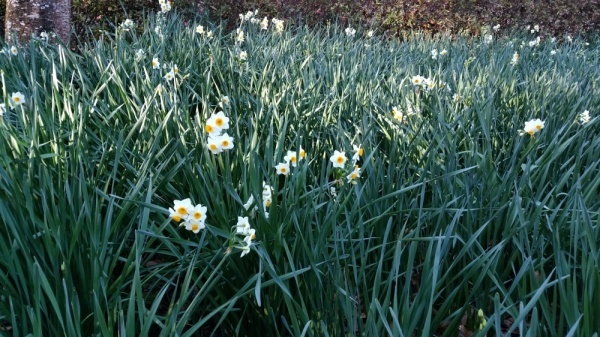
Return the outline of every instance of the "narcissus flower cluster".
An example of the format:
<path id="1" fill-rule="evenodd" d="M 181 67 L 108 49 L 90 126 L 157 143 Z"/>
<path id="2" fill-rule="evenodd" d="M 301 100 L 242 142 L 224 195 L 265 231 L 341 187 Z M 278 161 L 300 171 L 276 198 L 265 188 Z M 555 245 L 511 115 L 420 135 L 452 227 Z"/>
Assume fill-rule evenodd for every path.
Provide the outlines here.
<path id="1" fill-rule="evenodd" d="M 134 28 L 135 24 L 134 23 L 131 19 L 127 19 L 123 22 L 122 22 L 120 26 L 123 31 L 127 31 Z"/>
<path id="2" fill-rule="evenodd" d="M 225 150 L 229 150 L 234 148 L 234 139 L 225 131 L 229 129 L 229 118 L 225 115 L 223 111 L 217 113 L 212 115 L 206 122 L 205 126 L 205 130 L 208 134 L 207 147 L 211 152 L 213 154 L 219 154 Z"/>
<path id="3" fill-rule="evenodd" d="M 436 82 L 435 80 L 419 75 L 415 75 L 417 76 L 413 76 L 411 80 L 412 84 L 416 87 L 423 88 L 427 90 L 431 90 L 436 88 L 437 87 L 446 87 L 449 91 L 449 89 L 448 85 L 444 82 L 440 81 L 441 82 Z"/>
<path id="4" fill-rule="evenodd" d="M 264 182 L 263 181 L 262 200 L 263 210 L 266 218 L 268 218 L 270 214 L 266 211 L 270 206 L 272 202 L 272 187 Z M 247 201 L 243 206 L 247 211 L 251 211 L 251 214 L 254 214 L 254 211 L 258 210 L 258 206 L 255 202 L 253 195 L 251 195 Z"/>
<path id="5" fill-rule="evenodd" d="M 184 226 L 186 230 L 192 231 L 194 233 L 198 233 L 200 230 L 205 228 L 205 224 L 207 213 L 207 207 L 200 204 L 194 206 L 189 198 L 182 200 L 175 200 L 173 208 L 169 208 L 170 216 L 175 222 L 180 223 L 180 226 Z"/>
<path id="6" fill-rule="evenodd" d="M 299 153 L 293 150 L 287 151 L 287 153 L 284 157 L 284 162 L 281 162 L 277 165 L 275 167 L 277 174 L 284 175 L 286 176 L 290 174 L 290 164 L 292 167 L 296 167 L 299 161 L 305 158 L 306 153 L 301 147 Z"/>
<path id="7" fill-rule="evenodd" d="M 211 30 L 205 30 L 205 27 L 201 25 L 198 25 L 195 30 L 197 34 L 209 38 L 207 39 L 211 39 L 214 35 L 213 31 Z"/>
<path id="8" fill-rule="evenodd" d="M 417 114 L 419 112 L 407 98 L 406 103 L 406 109 L 404 110 L 395 106 L 392 107 L 392 115 L 396 120 L 407 123 L 407 117 L 410 116 Z"/>
<path id="9" fill-rule="evenodd" d="M 172 8 L 171 1 L 163 0 L 159 0 L 160 8 L 161 6 L 161 11 L 162 13 L 166 13 L 170 11 Z"/>
<path id="10" fill-rule="evenodd" d="M 539 131 L 544 128 L 545 122 L 540 120 L 541 119 L 533 119 L 531 120 L 526 122 L 523 130 L 520 131 L 520 135 L 528 134 L 529 135 L 533 137 Z"/>
<path id="11" fill-rule="evenodd" d="M 258 16 L 258 10 L 253 11 L 249 11 L 245 14 L 239 14 L 240 21 L 241 23 L 248 22 L 259 25 L 260 30 L 268 30 L 269 26 L 269 21 L 267 17 L 260 19 Z M 271 22 L 273 25 L 275 32 L 280 33 L 284 30 L 284 21 L 276 18 L 272 18 Z M 238 34 L 236 38 L 236 42 L 243 42 L 238 40 L 239 36 L 239 28 L 238 30 Z"/>
<path id="12" fill-rule="evenodd" d="M 585 111 L 578 115 L 578 120 L 582 125 L 590 122 L 591 118 L 590 114 L 588 110 L 585 110 Z"/>
<path id="13" fill-rule="evenodd" d="M 254 10 L 256 11 L 249 11 L 245 14 L 239 14 L 239 17 L 241 22 L 247 21 L 256 22 L 254 21 L 258 19 L 256 17 L 258 13 L 258 10 Z"/>
<path id="14" fill-rule="evenodd" d="M 241 43 L 245 41 L 244 31 L 242 29 L 238 28 L 236 31 L 235 42 L 237 43 Z"/>
<path id="15" fill-rule="evenodd" d="M 169 208 L 169 217 L 185 229 L 194 233 L 199 233 L 201 229 L 206 229 L 207 207 L 200 204 L 194 206 L 189 198 L 181 200 L 174 200 L 173 208 Z M 234 242 L 239 243 L 236 247 L 242 249 L 241 257 L 245 256 L 250 252 L 250 248 L 256 238 L 255 229 L 251 227 L 249 222 L 248 217 L 239 217 L 235 227 L 235 231 L 231 238 L 230 248 L 232 248 Z M 271 187 L 265 184 L 265 188 L 263 192 L 263 199 L 270 204 L 271 196 Z M 244 236 L 242 239 L 238 239 L 238 235 Z M 268 188 L 268 194 L 266 190 Z"/>
<path id="16" fill-rule="evenodd" d="M 363 148 L 359 145 L 360 146 L 353 145 L 353 155 L 351 159 L 352 163 L 350 169 L 346 169 L 347 163 L 348 161 L 346 157 L 345 152 L 341 152 L 336 149 L 333 154 L 330 158 L 332 165 L 335 170 L 335 175 L 336 179 L 340 179 L 347 172 L 346 177 L 348 182 L 354 184 L 356 183 L 356 179 L 360 177 L 360 168 L 357 164 L 364 152 Z"/>
<path id="17" fill-rule="evenodd" d="M 284 21 L 279 19 L 273 18 L 271 21 L 273 24 L 275 28 L 275 32 L 280 33 L 284 30 Z"/>
<path id="18" fill-rule="evenodd" d="M 241 257 L 242 257 L 248 254 L 253 241 L 256 237 L 254 228 L 252 228 L 249 222 L 248 217 L 238 217 L 238 221 L 237 221 L 235 234 L 243 236 L 243 238 L 241 241 L 241 246 L 237 247 L 242 250 Z"/>

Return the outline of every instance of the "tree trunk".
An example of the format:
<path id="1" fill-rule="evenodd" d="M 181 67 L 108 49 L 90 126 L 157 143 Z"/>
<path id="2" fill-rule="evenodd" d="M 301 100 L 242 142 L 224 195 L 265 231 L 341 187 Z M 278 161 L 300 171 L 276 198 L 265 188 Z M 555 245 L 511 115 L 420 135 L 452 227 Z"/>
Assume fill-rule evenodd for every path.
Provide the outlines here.
<path id="1" fill-rule="evenodd" d="M 29 40 L 32 34 L 38 35 L 42 32 L 52 33 L 53 32 L 67 45 L 70 37 L 70 32 L 71 0 L 6 0 L 6 11 L 5 36 L 7 41 L 11 40 L 14 34 L 22 42 Z"/>

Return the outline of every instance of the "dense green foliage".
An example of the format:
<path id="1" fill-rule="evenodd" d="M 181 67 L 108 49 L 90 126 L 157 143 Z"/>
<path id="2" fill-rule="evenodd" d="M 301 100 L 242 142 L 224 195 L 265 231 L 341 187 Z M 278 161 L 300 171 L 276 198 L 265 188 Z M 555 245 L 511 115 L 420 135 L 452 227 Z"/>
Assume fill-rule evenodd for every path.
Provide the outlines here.
<path id="1" fill-rule="evenodd" d="M 81 47 L 79 54 L 37 39 L 1 55 L 2 93 L 6 105 L 0 125 L 0 333 L 18 336 L 160 335 L 319 336 L 456 336 L 458 331 L 493 336 L 516 332 L 526 336 L 591 336 L 600 329 L 600 256 L 600 127 L 600 48 L 577 40 L 560 44 L 547 40 L 529 47 L 535 35 L 493 36 L 493 40 L 406 35 L 402 43 L 369 38 L 360 29 L 353 38 L 335 27 L 286 29 L 280 33 L 244 22 L 245 41 L 235 43 L 236 31 L 226 35 L 220 27 L 204 27 L 215 32 L 212 39 L 170 13 L 137 23 L 137 29 L 115 29 Z M 169 218 L 168 208 L 185 197 L 208 207 L 206 228 L 195 235 Z M 206 147 L 205 122 L 221 109 L 228 117 L 235 148 L 214 156 Z M 344 151 L 350 163 L 354 145 L 364 148 L 356 185 L 345 179 L 351 165 L 335 171 L 329 159 L 335 150 Z M 242 258 L 232 231 L 238 216 L 247 216 L 257 234 L 250 253 Z M 268 210 L 246 211 L 243 205 L 251 195 L 260 204 L 263 181 L 273 186 L 273 200 Z M 287 176 L 276 174 L 275 167 L 291 149 L 308 153 Z M 540 118 L 546 125 L 533 135 L 520 135 L 527 121 Z M 419 74 L 434 82 L 432 90 L 412 83 Z M 172 81 L 163 77 L 176 65 L 179 70 Z M 24 103 L 13 100 L 17 91 L 24 95 Z M 163 65 L 153 70 L 153 57 Z M 580 118 L 589 109 L 591 121 Z M 219 107 L 224 95 L 231 101 Z"/>

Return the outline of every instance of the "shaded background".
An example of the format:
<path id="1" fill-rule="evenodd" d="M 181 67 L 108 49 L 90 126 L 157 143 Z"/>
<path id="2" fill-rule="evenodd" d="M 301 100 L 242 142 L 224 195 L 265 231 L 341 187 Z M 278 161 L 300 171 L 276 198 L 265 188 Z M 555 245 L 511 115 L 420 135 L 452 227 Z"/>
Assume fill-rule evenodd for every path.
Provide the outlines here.
<path id="1" fill-rule="evenodd" d="M 419 28 L 433 33 L 449 30 L 456 33 L 463 32 L 474 34 L 479 34 L 482 25 L 490 25 L 501 24 L 503 31 L 508 28 L 539 24 L 543 33 L 559 36 L 566 34 L 574 35 L 596 33 L 600 27 L 600 0 L 526 0 L 522 1 L 502 0 L 294 0 L 175 0 L 172 7 L 183 14 L 184 19 L 192 19 L 200 15 L 216 21 L 226 21 L 229 27 L 234 26 L 239 14 L 255 9 L 259 9 L 259 16 L 277 17 L 311 25 L 336 21 L 344 25 L 367 26 L 389 36 L 399 35 L 403 30 Z M 137 20 L 143 19 L 144 10 L 158 10 L 158 0 L 72 0 L 72 23 L 77 34 L 84 32 L 88 28 L 99 28 L 106 24 L 105 18 L 118 23 L 127 17 Z M 0 3 L 0 16 L 4 21 L 5 2 Z M 1 27 L 0 35 L 4 36 L 4 25 Z"/>

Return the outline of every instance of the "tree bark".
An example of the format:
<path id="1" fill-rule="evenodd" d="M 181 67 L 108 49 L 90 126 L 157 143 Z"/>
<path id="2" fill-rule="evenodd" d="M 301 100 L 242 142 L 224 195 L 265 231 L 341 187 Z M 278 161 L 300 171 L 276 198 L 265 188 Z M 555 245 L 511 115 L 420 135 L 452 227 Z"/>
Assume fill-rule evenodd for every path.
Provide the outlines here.
<path id="1" fill-rule="evenodd" d="M 32 34 L 38 35 L 42 32 L 53 33 L 54 31 L 63 43 L 68 44 L 70 38 L 71 24 L 71 0 L 6 0 L 6 8 L 5 39 L 8 41 L 12 40 L 14 35 L 21 41 L 28 41 Z"/>

